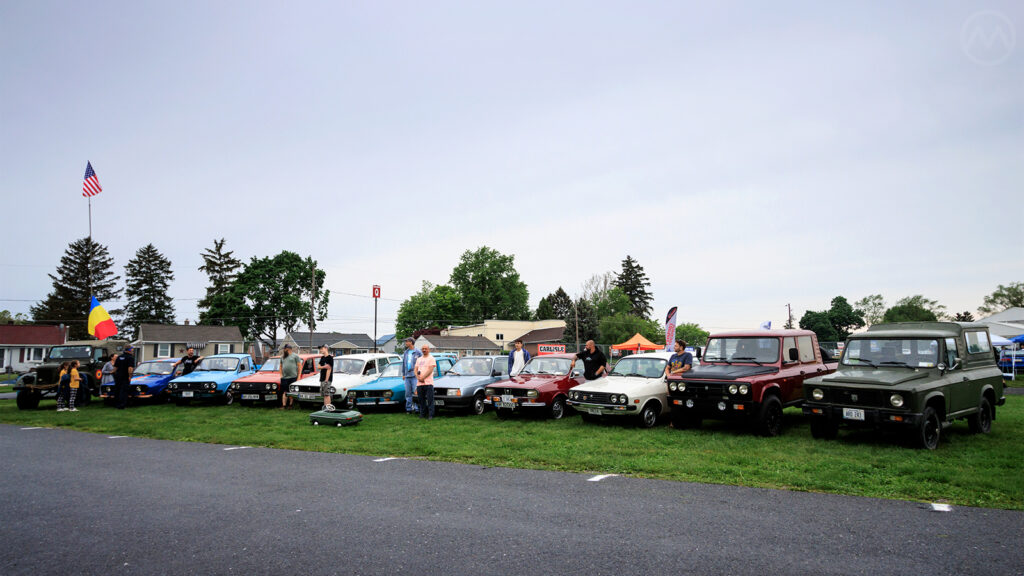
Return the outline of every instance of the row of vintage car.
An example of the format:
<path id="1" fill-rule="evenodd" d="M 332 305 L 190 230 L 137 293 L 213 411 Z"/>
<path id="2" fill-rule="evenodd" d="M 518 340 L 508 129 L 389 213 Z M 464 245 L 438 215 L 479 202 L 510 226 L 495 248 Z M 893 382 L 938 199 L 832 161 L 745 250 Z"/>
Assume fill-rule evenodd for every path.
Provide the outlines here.
<path id="1" fill-rule="evenodd" d="M 996 366 L 986 325 L 949 322 L 878 324 L 846 341 L 841 360 L 834 360 L 819 346 L 813 332 L 802 330 L 764 330 L 711 334 L 700 360 L 694 359 L 694 368 L 678 376 L 664 377 L 671 352 L 656 352 L 633 355 L 620 359 L 605 377 L 586 382 L 580 365 L 571 371 L 572 353 L 534 356 L 519 375 L 509 377 L 507 356 L 472 356 L 436 355 L 435 402 L 439 409 L 459 409 L 482 415 L 489 405 L 501 419 L 518 412 L 533 412 L 559 420 L 572 409 L 586 421 L 629 416 L 644 428 L 668 418 L 676 429 L 698 427 L 704 418 L 744 420 L 765 437 L 781 434 L 784 407 L 801 405 L 815 438 L 835 438 L 840 426 L 898 428 L 907 432 L 917 446 L 936 449 L 943 427 L 959 419 L 967 419 L 972 432 L 989 433 L 998 406 L 1005 404 L 1002 375 Z M 315 355 L 303 355 L 302 377 L 287 390 L 280 390 L 280 358 L 272 358 L 258 368 L 246 354 L 220 354 L 204 358 L 195 372 L 182 376 L 173 373 L 174 359 L 140 362 L 130 391 L 135 398 L 175 399 L 180 405 L 199 399 L 214 399 L 226 403 L 276 402 L 283 393 L 313 407 L 322 403 Z M 393 354 L 356 354 L 334 358 L 333 403 L 358 409 L 405 405 L 405 390 L 400 371 L 401 358 Z M 99 396 L 111 397 L 112 386 L 100 386 Z"/>

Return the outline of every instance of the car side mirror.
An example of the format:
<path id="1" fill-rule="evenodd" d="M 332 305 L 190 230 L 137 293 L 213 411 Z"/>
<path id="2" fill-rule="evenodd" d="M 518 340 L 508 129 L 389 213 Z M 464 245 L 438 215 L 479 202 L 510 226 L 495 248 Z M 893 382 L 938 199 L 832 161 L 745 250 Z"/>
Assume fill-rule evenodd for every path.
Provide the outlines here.
<path id="1" fill-rule="evenodd" d="M 491 376 L 496 377 L 501 376 L 501 372 L 498 370 L 494 370 L 493 372 L 492 370 Z"/>
<path id="2" fill-rule="evenodd" d="M 579 377 L 581 373 L 579 370 L 573 370 L 571 374 L 572 377 Z"/>
<path id="3" fill-rule="evenodd" d="M 797 361 L 799 357 L 798 354 L 798 350 L 795 348 L 789 348 L 788 351 L 788 357 L 789 361 L 793 362 Z"/>

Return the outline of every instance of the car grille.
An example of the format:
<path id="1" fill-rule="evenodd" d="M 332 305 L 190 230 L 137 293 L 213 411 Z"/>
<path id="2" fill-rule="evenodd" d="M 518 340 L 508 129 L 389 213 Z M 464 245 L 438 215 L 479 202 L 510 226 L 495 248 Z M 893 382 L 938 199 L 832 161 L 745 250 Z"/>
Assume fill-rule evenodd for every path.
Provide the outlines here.
<path id="1" fill-rule="evenodd" d="M 879 407 L 883 406 L 883 391 L 879 390 L 849 389 L 837 388 L 825 389 L 825 401 L 835 404 L 871 407 Z"/>
<path id="2" fill-rule="evenodd" d="M 496 395 L 509 395 L 517 397 L 525 397 L 528 393 L 528 389 L 510 388 L 493 388 Z"/>
<path id="3" fill-rule="evenodd" d="M 205 382 L 178 382 L 176 385 L 176 390 L 210 391 L 216 389 L 215 384 L 211 389 L 207 386 L 213 383 Z"/>
<path id="4" fill-rule="evenodd" d="M 240 392 L 261 392 L 259 393 L 275 391 L 274 386 L 271 382 L 270 390 L 266 389 L 267 383 L 240 382 L 237 389 Z"/>
<path id="5" fill-rule="evenodd" d="M 585 402 L 589 402 L 605 404 L 611 404 L 610 398 L 611 394 L 610 393 L 594 392 L 582 392 L 577 395 L 578 401 Z"/>
<path id="6" fill-rule="evenodd" d="M 728 386 L 739 384 L 735 382 L 724 383 L 720 382 L 692 381 L 684 381 L 686 388 L 681 394 L 704 395 L 723 395 L 728 394 Z M 677 392 L 673 394 L 680 394 Z"/>
<path id="7" fill-rule="evenodd" d="M 357 398 L 374 397 L 383 397 L 385 391 L 381 390 L 357 390 L 359 391 L 354 391 Z"/>
<path id="8" fill-rule="evenodd" d="M 301 385 L 297 386 L 298 393 L 313 393 L 320 394 L 320 389 L 319 385 L 314 386 L 306 385 Z"/>

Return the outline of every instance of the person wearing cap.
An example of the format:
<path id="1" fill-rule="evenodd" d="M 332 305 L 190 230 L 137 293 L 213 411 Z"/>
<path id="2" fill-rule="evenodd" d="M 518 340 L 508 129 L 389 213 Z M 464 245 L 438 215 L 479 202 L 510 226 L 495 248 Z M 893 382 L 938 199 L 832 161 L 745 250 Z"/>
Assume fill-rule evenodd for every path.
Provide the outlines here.
<path id="1" fill-rule="evenodd" d="M 302 361 L 298 354 L 292 354 L 292 347 L 288 344 L 284 344 L 281 362 L 281 370 L 280 387 L 282 404 L 280 409 L 284 409 L 293 404 L 293 398 L 286 394 L 289 389 L 291 384 L 297 381 L 302 365 Z"/>
<path id="2" fill-rule="evenodd" d="M 129 344 L 124 347 L 121 354 L 118 355 L 114 363 L 114 376 L 116 407 L 118 409 L 123 409 L 127 408 L 129 386 L 136 364 L 133 352 L 133 347 Z"/>
<path id="3" fill-rule="evenodd" d="M 413 338 L 407 337 L 404 341 L 405 350 L 403 356 L 402 374 L 405 390 L 405 409 L 407 414 L 418 414 L 418 406 L 413 401 L 413 396 L 418 382 L 415 370 L 417 360 L 422 356 L 421 352 L 415 349 Z"/>

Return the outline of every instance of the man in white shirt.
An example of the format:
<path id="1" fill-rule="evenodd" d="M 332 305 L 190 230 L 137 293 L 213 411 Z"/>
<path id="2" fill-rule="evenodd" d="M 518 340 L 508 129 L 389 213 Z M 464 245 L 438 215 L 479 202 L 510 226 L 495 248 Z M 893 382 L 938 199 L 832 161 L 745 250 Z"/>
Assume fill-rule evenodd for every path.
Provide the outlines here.
<path id="1" fill-rule="evenodd" d="M 509 376 L 517 376 L 523 369 L 526 363 L 531 359 L 528 351 L 524 349 L 522 339 L 517 339 L 514 343 L 515 348 L 509 355 L 508 364 L 509 362 Z"/>

